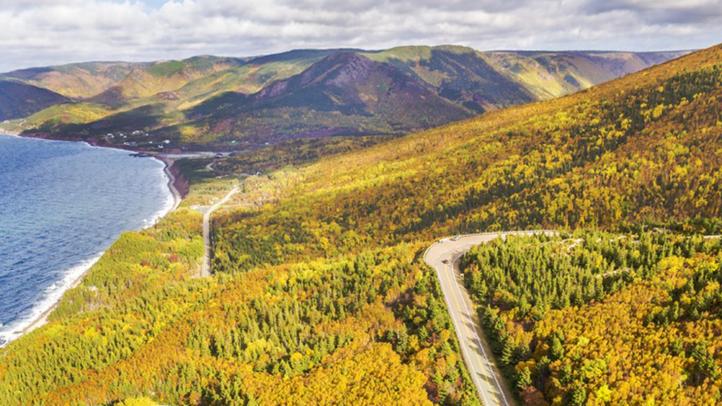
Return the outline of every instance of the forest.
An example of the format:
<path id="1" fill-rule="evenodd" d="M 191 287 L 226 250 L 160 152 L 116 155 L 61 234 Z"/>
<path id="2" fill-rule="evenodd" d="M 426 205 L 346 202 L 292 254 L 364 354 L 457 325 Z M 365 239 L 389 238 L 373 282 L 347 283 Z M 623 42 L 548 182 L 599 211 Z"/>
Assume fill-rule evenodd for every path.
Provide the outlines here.
<path id="1" fill-rule="evenodd" d="M 722 232 L 722 47 L 716 46 L 570 96 L 496 111 L 471 119 L 358 149 L 354 143 L 326 144 L 335 154 L 316 160 L 291 144 L 283 155 L 284 167 L 262 161 L 272 153 L 231 157 L 218 167 L 229 177 L 204 179 L 198 167 L 186 166 L 193 174 L 190 194 L 179 210 L 152 229 L 123 236 L 75 289 L 68 292 L 48 324 L 0 350 L 0 404 L 108 404 L 152 401 L 177 404 L 425 404 L 479 404 L 458 351 L 458 345 L 433 271 L 422 263 L 421 254 L 435 239 L 458 233 L 543 227 L 561 231 L 559 238 L 511 239 L 476 248 L 465 260 L 467 278 L 523 401 L 533 404 L 597 404 L 718 401 L 722 357 L 719 320 L 720 242 L 698 236 Z M 200 215 L 190 207 L 223 192 L 233 177 L 242 177 L 242 190 L 214 220 L 213 277 L 196 278 L 201 256 Z"/>
<path id="2" fill-rule="evenodd" d="M 31 333 L 0 351 L 0 398 L 3 404 L 119 403 L 124 404 L 278 404 L 292 399 L 296 403 L 316 404 L 359 403 L 478 403 L 458 354 L 458 347 L 433 274 L 417 257 L 423 245 L 403 245 L 391 248 L 368 250 L 357 255 L 263 267 L 239 275 L 219 274 L 206 279 L 195 278 L 202 253 L 198 214 L 184 206 L 150 230 L 123 235 L 77 287 L 66 294 L 47 326 Z M 188 196 L 185 206 L 222 188 L 217 181 L 197 187 L 197 195 Z"/>
<path id="3" fill-rule="evenodd" d="M 673 404 L 716 404 L 722 397 L 720 375 L 722 364 L 720 336 L 722 332 L 722 239 L 657 232 L 621 235 L 586 231 L 559 237 L 511 237 L 476 247 L 464 256 L 461 263 L 466 285 L 474 295 L 485 330 L 492 338 L 499 362 L 506 366 L 507 375 L 514 381 L 526 404 L 631 404 L 659 402 Z"/>

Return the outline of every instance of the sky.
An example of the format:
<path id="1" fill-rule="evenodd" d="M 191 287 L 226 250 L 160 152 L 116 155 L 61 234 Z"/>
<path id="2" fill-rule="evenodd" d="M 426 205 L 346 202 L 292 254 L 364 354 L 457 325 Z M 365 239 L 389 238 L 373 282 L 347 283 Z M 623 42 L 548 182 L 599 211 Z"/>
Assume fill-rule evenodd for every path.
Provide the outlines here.
<path id="1" fill-rule="evenodd" d="M 63 0 L 0 0 L 0 72 L 19 68 L 98 60 L 142 61 L 183 58 L 198 55 L 251 56 L 301 48 L 330 48 L 343 47 L 379 49 L 403 45 L 459 44 L 482 50 L 507 49 L 582 50 L 624 50 L 643 51 L 703 48 L 722 42 L 722 0 L 422 0 Z"/>

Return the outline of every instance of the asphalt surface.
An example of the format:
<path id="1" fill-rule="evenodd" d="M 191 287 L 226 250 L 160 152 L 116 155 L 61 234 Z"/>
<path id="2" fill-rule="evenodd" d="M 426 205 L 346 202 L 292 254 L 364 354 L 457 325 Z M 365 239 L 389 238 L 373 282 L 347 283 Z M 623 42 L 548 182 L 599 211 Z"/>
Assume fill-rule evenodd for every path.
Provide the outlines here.
<path id="1" fill-rule="evenodd" d="M 483 405 L 513 405 L 515 401 L 495 362 L 494 356 L 480 325 L 477 313 L 463 282 L 463 278 L 459 270 L 459 258 L 472 247 L 500 237 L 504 238 L 508 235 L 529 235 L 543 233 L 554 234 L 550 231 L 517 231 L 511 232 L 485 233 L 450 237 L 442 239 L 433 244 L 424 254 L 424 261 L 435 270 L 460 344 L 464 360 Z"/>

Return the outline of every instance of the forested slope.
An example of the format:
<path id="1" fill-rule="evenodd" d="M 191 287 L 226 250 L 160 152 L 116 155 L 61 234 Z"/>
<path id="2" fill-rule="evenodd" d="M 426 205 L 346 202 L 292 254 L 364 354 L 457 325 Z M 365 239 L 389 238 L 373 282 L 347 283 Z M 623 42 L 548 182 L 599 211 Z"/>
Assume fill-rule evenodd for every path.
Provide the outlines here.
<path id="1" fill-rule="evenodd" d="M 0 401 L 7 405 L 28 404 L 108 403 L 145 395 L 163 403 L 184 404 L 337 404 L 341 402 L 383 404 L 476 403 L 475 394 L 468 383 L 433 274 L 425 269 L 416 255 L 425 247 L 419 244 L 365 251 L 361 254 L 257 268 L 238 275 L 219 274 L 205 279 L 196 279 L 202 251 L 199 214 L 183 207 L 149 231 L 127 234 L 114 244 L 78 287 L 68 292 L 51 316 L 49 324 L 0 349 Z M 196 184 L 188 202 L 202 202 L 229 187 L 227 180 Z"/>
<path id="2" fill-rule="evenodd" d="M 123 261 L 128 267 L 94 268 L 82 285 L 67 295 L 50 324 L 0 350 L 0 399 L 4 403 L 103 403 L 145 395 L 165 403 L 341 403 L 477 403 L 465 374 L 433 272 L 421 262 L 421 253 L 435 239 L 455 232 L 540 227 L 567 229 L 595 227 L 619 232 L 660 226 L 684 232 L 718 232 L 720 227 L 722 48 L 717 46 L 569 97 L 504 110 L 319 161 L 313 164 L 246 178 L 229 211 L 216 221 L 213 278 L 190 279 L 199 258 L 197 215 L 183 209 L 161 227 L 132 237 L 160 241 L 153 254 L 138 254 L 152 245 L 119 242 L 104 261 Z M 595 300 L 617 304 L 627 288 L 656 282 L 653 278 L 624 284 L 622 274 L 608 274 L 609 286 L 548 299 L 563 312 L 552 329 L 566 321 L 579 324 L 586 308 L 565 306 Z M 579 375 L 571 375 L 547 400 L 573 395 Z M 703 352 L 701 346 L 688 353 L 705 365 L 721 363 L 719 352 Z M 695 243 L 696 250 L 713 264 L 717 245 Z M 628 356 L 625 361 L 644 375 L 654 370 Z M 661 310 L 648 323 L 671 321 L 675 313 Z M 690 375 L 703 386 L 709 369 L 701 368 Z M 688 254 L 682 249 L 660 248 L 664 256 Z M 607 399 L 606 390 L 592 382 L 596 398 Z M 704 321 L 691 320 L 689 327 L 709 332 Z M 582 274 L 581 282 L 600 274 L 596 268 Z M 647 330 L 638 330 L 632 338 L 645 341 Z M 652 387 L 639 387 L 643 399 L 652 394 Z M 222 184 L 205 188 L 204 193 L 222 190 Z M 558 314 L 536 307 L 542 317 Z M 704 274 L 695 289 L 711 282 Z M 553 375 L 564 363 L 549 365 Z"/>
<path id="3" fill-rule="evenodd" d="M 601 227 L 615 230 L 636 228 L 643 225 L 662 225 L 678 229 L 714 232 L 720 229 L 722 143 L 720 139 L 721 49 L 716 47 L 565 98 L 504 110 L 414 135 L 359 152 L 324 160 L 299 171 L 277 175 L 280 201 L 258 210 L 231 215 L 222 227 L 216 265 L 228 269 L 242 268 L 264 261 L 282 262 L 290 258 L 353 252 L 361 246 L 383 246 L 404 241 L 427 240 L 457 232 L 537 227 L 556 228 Z"/>
<path id="4" fill-rule="evenodd" d="M 682 233 L 719 233 L 722 208 L 720 194 L 722 146 L 722 49 L 716 47 L 627 78 L 554 102 L 514 108 L 374 147 L 366 151 L 321 162 L 306 169 L 277 176 L 275 192 L 260 191 L 254 208 L 228 216 L 220 233 L 215 257 L 216 269 L 237 272 L 263 264 L 328 257 L 460 232 L 522 228 L 597 229 L 626 232 L 663 228 Z M 483 316 L 499 341 L 499 354 L 504 363 L 515 367 L 512 373 L 524 403 L 563 403 L 720 402 L 720 347 L 719 290 L 720 240 L 647 233 L 578 236 L 560 246 L 544 248 L 544 240 L 526 249 L 502 253 L 507 263 L 477 264 L 483 271 L 495 266 L 508 272 L 528 257 L 550 267 L 547 272 L 531 261 L 522 275 L 485 274 L 490 280 L 480 287 L 471 283 L 481 303 L 493 303 Z M 652 385 L 647 381 L 649 376 L 661 378 Z M 481 274 L 470 268 L 467 277 Z M 569 262 L 562 254 L 570 250 Z"/>
<path id="5" fill-rule="evenodd" d="M 481 318 L 495 345 L 499 361 L 505 365 L 526 404 L 632 404 L 651 403 L 674 404 L 718 404 L 722 399 L 722 290 L 722 240 L 718 238 L 689 237 L 656 231 L 651 233 L 620 235 L 587 232 L 565 237 L 512 238 L 479 246 L 464 256 L 462 266 L 466 282 L 480 305 Z"/>

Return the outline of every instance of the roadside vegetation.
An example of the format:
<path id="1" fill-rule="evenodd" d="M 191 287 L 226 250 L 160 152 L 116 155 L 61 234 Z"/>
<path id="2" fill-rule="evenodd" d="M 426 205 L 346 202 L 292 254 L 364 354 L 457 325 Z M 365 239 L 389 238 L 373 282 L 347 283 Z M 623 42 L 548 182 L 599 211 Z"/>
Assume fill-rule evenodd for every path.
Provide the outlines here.
<path id="1" fill-rule="evenodd" d="M 658 232 L 619 235 L 595 232 L 579 232 L 572 236 L 552 237 L 509 237 L 506 241 L 498 240 L 474 248 L 461 259 L 466 284 L 479 308 L 480 318 L 493 341 L 497 358 L 515 383 L 525 404 L 586 404 L 687 403 L 712 404 L 720 402 L 720 343 L 717 338 L 722 330 L 722 244 L 720 239 Z"/>

